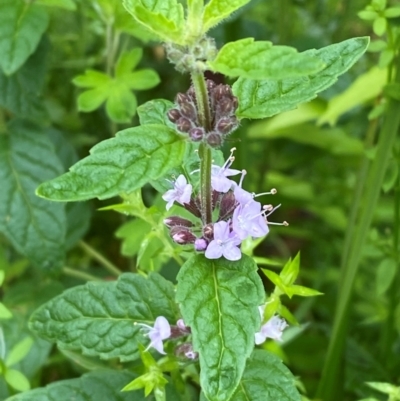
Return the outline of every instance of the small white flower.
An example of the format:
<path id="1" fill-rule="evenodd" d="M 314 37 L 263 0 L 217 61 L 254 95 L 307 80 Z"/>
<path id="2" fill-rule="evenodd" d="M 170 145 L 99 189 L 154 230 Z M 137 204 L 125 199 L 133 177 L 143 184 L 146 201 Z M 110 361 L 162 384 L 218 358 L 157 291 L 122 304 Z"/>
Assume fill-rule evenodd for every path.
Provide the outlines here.
<path id="1" fill-rule="evenodd" d="M 151 347 L 155 349 L 160 353 L 165 355 L 163 344 L 163 340 L 168 339 L 171 335 L 171 329 L 170 325 L 165 317 L 160 316 L 155 319 L 154 327 L 145 324 L 139 323 L 137 324 L 141 326 L 146 330 L 147 330 L 147 334 L 151 341 L 146 350 L 146 351 Z"/>
<path id="2" fill-rule="evenodd" d="M 266 341 L 267 337 L 278 341 L 282 341 L 282 337 L 283 331 L 288 325 L 286 321 L 282 319 L 277 316 L 274 316 L 268 320 L 261 328 L 260 332 L 255 333 L 255 342 L 257 345 L 261 344 Z"/>

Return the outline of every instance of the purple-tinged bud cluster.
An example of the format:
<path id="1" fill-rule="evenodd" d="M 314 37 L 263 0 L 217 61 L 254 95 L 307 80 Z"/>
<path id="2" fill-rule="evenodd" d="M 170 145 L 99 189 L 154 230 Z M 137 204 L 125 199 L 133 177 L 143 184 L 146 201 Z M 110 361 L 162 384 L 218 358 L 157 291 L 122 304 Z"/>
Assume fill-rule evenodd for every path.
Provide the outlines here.
<path id="1" fill-rule="evenodd" d="M 200 221 L 201 211 L 199 196 L 192 193 L 192 187 L 184 176 L 180 175 L 173 184 L 175 187 L 162 196 L 168 202 L 167 209 L 171 207 L 174 201 L 182 205 L 198 219 L 198 223 L 176 216 L 171 216 L 165 219 L 165 224 L 169 229 L 172 240 L 180 245 L 193 245 L 195 250 L 199 252 L 204 252 L 206 259 L 217 259 L 221 257 L 234 261 L 241 258 L 240 243 L 248 237 L 259 238 L 268 234 L 269 230 L 268 225 L 289 225 L 285 222 L 281 223 L 272 223 L 267 220 L 269 215 L 280 206 L 264 205 L 254 199 L 262 195 L 272 195 L 276 193 L 275 188 L 266 193 L 255 194 L 245 191 L 242 186 L 246 172 L 230 168 L 234 160 L 233 153 L 236 148 L 232 148 L 230 156 L 222 167 L 213 165 L 211 173 L 212 201 L 213 210 L 218 209 L 213 215 L 218 216 L 215 222 L 204 224 Z M 239 184 L 228 177 L 241 174 L 241 178 Z M 182 194 L 186 195 L 183 203 Z"/>
<path id="2" fill-rule="evenodd" d="M 179 93 L 175 98 L 176 108 L 170 110 L 167 115 L 170 121 L 176 125 L 177 130 L 188 135 L 191 141 L 207 143 L 211 148 L 217 148 L 222 145 L 226 137 L 238 127 L 239 121 L 235 115 L 238 104 L 237 98 L 233 94 L 230 86 L 222 84 L 218 85 L 211 80 L 207 80 L 207 87 L 210 104 L 211 122 L 211 130 L 208 132 L 201 126 L 198 115 L 196 98 L 194 88 L 190 87 L 186 93 Z"/>

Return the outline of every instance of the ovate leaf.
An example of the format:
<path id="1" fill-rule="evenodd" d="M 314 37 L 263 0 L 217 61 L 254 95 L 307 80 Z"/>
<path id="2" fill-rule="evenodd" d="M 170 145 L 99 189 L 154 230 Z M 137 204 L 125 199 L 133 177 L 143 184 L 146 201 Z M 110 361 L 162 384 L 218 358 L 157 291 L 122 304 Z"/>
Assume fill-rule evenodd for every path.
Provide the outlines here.
<path id="1" fill-rule="evenodd" d="M 161 1 L 157 0 L 123 0 L 123 4 L 127 11 L 132 15 L 134 19 L 150 32 L 158 37 L 162 41 L 184 44 L 185 30 L 184 12 L 181 4 L 176 0 L 165 0 Z"/>
<path id="2" fill-rule="evenodd" d="M 6 369 L 4 376 L 5 379 L 8 384 L 12 387 L 18 391 L 26 391 L 30 389 L 30 385 L 29 381 L 23 373 L 14 369 Z"/>
<path id="3" fill-rule="evenodd" d="M 38 195 L 48 199 L 60 201 L 75 201 L 93 198 L 105 199 L 119 194 L 132 192 L 151 180 L 157 179 L 163 176 L 172 168 L 180 164 L 184 154 L 185 146 L 184 138 L 171 129 L 162 125 L 151 124 L 122 130 L 116 137 L 102 142 L 91 149 L 91 154 L 70 168 L 69 172 L 55 179 L 42 184 L 37 190 Z"/>
<path id="4" fill-rule="evenodd" d="M 247 38 L 225 44 L 218 53 L 216 59 L 208 63 L 212 70 L 231 77 L 240 77 L 258 80 L 267 79 L 277 80 L 298 77 L 316 73 L 324 68 L 325 64 L 320 58 L 312 54 L 306 52 L 302 53 L 298 53 L 296 49 L 288 46 L 273 46 L 272 42 L 264 41 L 256 41 L 252 38 Z"/>
<path id="5" fill-rule="evenodd" d="M 56 342 L 60 348 L 75 351 L 81 351 L 84 355 L 101 357 L 107 359 L 118 357 L 122 361 L 135 360 L 138 356 L 138 343 L 146 344 L 150 341 L 141 333 L 141 326 L 134 323 L 143 323 L 151 326 L 158 316 L 164 316 L 171 324 L 175 323 L 178 317 L 177 307 L 174 302 L 175 293 L 173 285 L 156 273 L 151 273 L 147 279 L 139 274 L 126 273 L 120 276 L 117 282 L 97 283 L 90 282 L 83 286 L 78 286 L 66 291 L 62 294 L 43 305 L 32 315 L 30 323 L 31 330 L 49 341 Z"/>
<path id="6" fill-rule="evenodd" d="M 252 80 L 243 78 L 239 78 L 233 86 L 233 91 L 239 100 L 239 107 L 237 113 L 238 117 L 245 118 L 265 118 L 295 108 L 298 104 L 312 100 L 320 92 L 326 89 L 335 83 L 338 76 L 347 71 L 361 56 L 365 51 L 368 46 L 369 41 L 369 37 L 360 37 L 351 39 L 316 50 L 312 49 L 302 53 L 320 58 L 327 65 L 324 69 L 313 75 L 303 77 L 278 80 Z"/>
<path id="7" fill-rule="evenodd" d="M 249 0 L 210 0 L 204 9 L 203 18 L 203 32 L 207 32 L 211 28 L 216 25 L 223 20 L 229 17 L 232 13 L 245 5 L 251 1 Z"/>
<path id="8" fill-rule="evenodd" d="M 222 258 L 217 260 L 208 260 L 202 255 L 195 255 L 183 265 L 178 275 L 177 300 L 180 304 L 184 321 L 192 330 L 194 350 L 199 353 L 201 372 L 200 380 L 202 389 L 210 401 L 228 401 L 239 384 L 247 360 L 254 347 L 254 335 L 260 326 L 260 315 L 257 307 L 263 302 L 264 294 L 262 283 L 256 271 L 257 267 L 253 260 L 244 254 L 239 261 L 233 262 Z"/>
<path id="9" fill-rule="evenodd" d="M 295 378 L 289 370 L 275 354 L 262 350 L 255 350 L 248 361 L 242 378 L 239 385 L 230 401 L 258 400 L 267 401 L 300 401 L 301 397 L 295 386 Z"/>
<path id="10" fill-rule="evenodd" d="M 32 2 L 26 2 L 22 0 L 2 0 L 0 4 L 0 66 L 6 75 L 10 75 L 19 69 L 27 59 L 35 50 L 39 42 L 42 35 L 47 28 L 49 18 L 45 10 L 39 6 L 37 6 Z"/>
<path id="11" fill-rule="evenodd" d="M 167 112 L 174 107 L 173 103 L 167 100 L 161 99 L 156 99 L 147 102 L 138 107 L 137 111 L 139 116 L 140 123 L 141 125 L 150 124 L 162 124 L 171 126 L 171 123 L 167 117 Z"/>
<path id="12" fill-rule="evenodd" d="M 66 225 L 64 205 L 50 203 L 37 197 L 34 192 L 39 183 L 52 178 L 63 171 L 62 167 L 46 134 L 33 125 L 15 120 L 8 125 L 8 132 L 0 135 L 0 180 L 2 188 L 0 192 L 0 229 L 18 251 L 29 258 L 33 263 L 42 268 L 57 268 L 62 266 L 64 257 L 64 244 Z"/>
<path id="13" fill-rule="evenodd" d="M 55 400 L 60 401 L 92 401 L 146 401 L 142 391 L 131 393 L 121 393 L 121 388 L 135 377 L 132 373 L 110 370 L 91 372 L 86 374 L 79 378 L 61 381 L 51 384 L 44 388 L 40 388 L 16 395 L 7 399 L 7 401 L 51 401 Z"/>

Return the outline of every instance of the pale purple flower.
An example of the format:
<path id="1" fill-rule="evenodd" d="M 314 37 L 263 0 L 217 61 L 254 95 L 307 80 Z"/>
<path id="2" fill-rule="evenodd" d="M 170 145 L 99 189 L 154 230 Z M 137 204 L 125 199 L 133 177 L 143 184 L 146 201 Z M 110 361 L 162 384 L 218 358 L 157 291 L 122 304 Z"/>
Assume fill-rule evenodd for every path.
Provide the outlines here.
<path id="1" fill-rule="evenodd" d="M 146 352 L 150 348 L 154 348 L 160 353 L 165 355 L 163 344 L 163 340 L 168 339 L 171 335 L 171 327 L 169 323 L 165 317 L 160 316 L 155 319 L 154 327 L 141 323 L 137 324 L 141 326 L 146 330 L 147 330 L 147 334 L 150 340 L 150 343 L 146 349 Z"/>
<path id="2" fill-rule="evenodd" d="M 288 325 L 285 320 L 278 317 L 278 316 L 274 316 L 268 320 L 261 328 L 260 332 L 255 333 L 255 344 L 259 345 L 266 341 L 267 337 L 278 341 L 282 341 L 282 335 L 283 331 Z"/>
<path id="3" fill-rule="evenodd" d="M 203 238 L 199 238 L 195 240 L 194 245 L 196 251 L 204 251 L 207 247 L 207 241 Z"/>
<path id="4" fill-rule="evenodd" d="M 254 196 L 253 194 L 249 192 L 244 190 L 244 189 L 237 185 L 236 187 L 235 185 L 234 191 L 235 201 L 239 203 L 241 205 L 245 205 L 250 202 L 253 201 Z"/>
<path id="5" fill-rule="evenodd" d="M 186 204 L 190 203 L 191 196 L 192 192 L 192 185 L 187 183 L 187 180 L 185 176 L 181 174 L 178 177 L 174 183 L 173 182 L 174 188 L 168 191 L 161 197 L 167 202 L 166 209 L 169 210 L 172 206 L 175 201 L 181 204 Z"/>
<path id="6" fill-rule="evenodd" d="M 205 252 L 205 257 L 209 259 L 217 259 L 223 256 L 227 259 L 233 261 L 239 260 L 241 257 L 241 252 L 238 246 L 242 242 L 234 233 L 230 231 L 229 222 L 221 221 L 214 224 L 214 238 L 209 244 Z"/>
<path id="7" fill-rule="evenodd" d="M 242 240 L 250 236 L 257 238 L 265 236 L 269 231 L 260 203 L 255 201 L 251 201 L 243 205 L 239 205 L 234 211 L 232 219 L 232 228 L 234 233 Z"/>
<path id="8" fill-rule="evenodd" d="M 227 178 L 227 177 L 236 175 L 241 173 L 241 171 L 230 168 L 234 160 L 233 154 L 236 149 L 232 147 L 230 157 L 226 161 L 222 167 L 214 165 L 212 165 L 211 178 L 211 185 L 213 190 L 223 193 L 227 192 L 231 189 L 232 185 L 236 184 L 235 182 Z"/>

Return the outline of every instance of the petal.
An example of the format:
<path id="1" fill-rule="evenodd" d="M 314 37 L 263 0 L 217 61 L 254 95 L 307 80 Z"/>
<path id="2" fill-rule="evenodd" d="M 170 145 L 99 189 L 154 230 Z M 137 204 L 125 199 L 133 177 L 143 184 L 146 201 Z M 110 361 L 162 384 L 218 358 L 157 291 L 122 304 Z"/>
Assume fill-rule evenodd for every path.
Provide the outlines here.
<path id="1" fill-rule="evenodd" d="M 192 192 L 192 186 L 193 185 L 190 184 L 186 185 L 181 196 L 180 197 L 179 201 L 183 204 L 186 203 L 190 203 L 191 196 Z"/>
<path id="2" fill-rule="evenodd" d="M 266 337 L 260 332 L 256 333 L 255 334 L 255 344 L 258 345 L 262 344 L 264 341 L 265 343 Z"/>
<path id="3" fill-rule="evenodd" d="M 151 342 L 150 347 L 152 347 L 158 351 L 160 353 L 165 355 L 166 354 L 164 350 L 163 343 L 161 339 L 158 340 L 153 342 L 153 341 Z"/>
<path id="4" fill-rule="evenodd" d="M 187 186 L 187 181 L 186 177 L 182 174 L 180 174 L 176 180 L 175 183 L 175 187 L 179 187 L 177 188 L 184 187 L 186 184 Z"/>
<path id="5" fill-rule="evenodd" d="M 242 172 L 242 171 L 234 169 L 225 169 L 223 172 L 224 175 L 227 176 L 231 176 L 235 175 L 243 173 Z"/>
<path id="6" fill-rule="evenodd" d="M 222 247 L 217 243 L 218 242 L 214 240 L 212 241 L 211 241 L 207 248 L 205 252 L 205 257 L 209 259 L 217 259 L 221 257 L 222 255 Z"/>
<path id="7" fill-rule="evenodd" d="M 229 225 L 228 223 L 224 221 L 221 221 L 214 224 L 214 239 L 217 240 L 224 241 L 228 239 L 229 239 Z"/>
<path id="8" fill-rule="evenodd" d="M 227 244 L 223 249 L 223 256 L 227 259 L 233 261 L 239 260 L 241 257 L 241 253 L 240 249 L 232 244 Z"/>
<path id="9" fill-rule="evenodd" d="M 162 340 L 169 338 L 171 334 L 171 329 L 170 325 L 168 321 L 165 317 L 161 316 L 160 316 L 156 318 L 154 326 L 154 330 L 158 332 L 161 339 Z"/>

